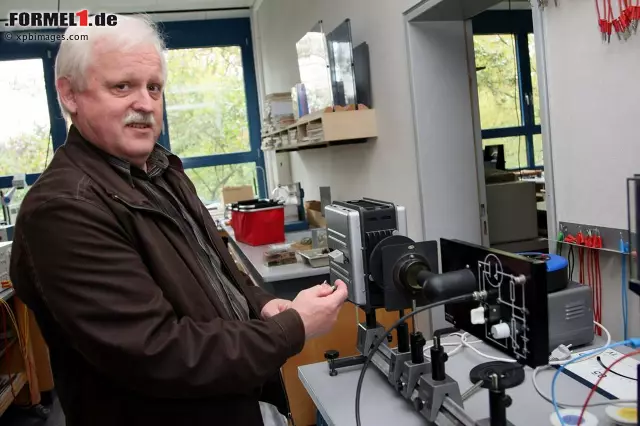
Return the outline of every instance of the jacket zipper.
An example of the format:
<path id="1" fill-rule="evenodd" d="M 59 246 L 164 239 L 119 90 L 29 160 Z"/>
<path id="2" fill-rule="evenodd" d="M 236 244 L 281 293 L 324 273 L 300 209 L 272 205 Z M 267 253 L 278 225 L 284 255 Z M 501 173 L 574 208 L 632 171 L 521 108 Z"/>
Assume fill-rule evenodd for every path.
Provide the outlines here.
<path id="1" fill-rule="evenodd" d="M 201 220 L 204 225 L 210 245 L 216 253 L 222 264 L 222 257 L 218 250 L 218 249 L 212 238 L 203 216 L 204 214 L 202 207 L 199 207 L 199 211 L 201 215 Z M 247 303 L 250 310 L 256 318 L 260 317 L 251 304 Z M 244 292 L 240 283 L 236 283 L 236 288 L 242 293 L 245 298 L 247 298 L 247 296 Z M 233 281 L 236 281 L 235 277 L 228 271 L 230 278 L 233 278 Z M 226 265 L 224 268 L 228 270 L 228 268 Z"/>
<path id="2" fill-rule="evenodd" d="M 136 210 L 146 211 L 152 213 L 162 216 L 168 219 L 179 228 L 180 228 L 177 222 L 172 218 L 166 214 L 158 210 L 146 207 L 138 206 L 133 205 L 120 197 L 116 194 L 112 194 L 111 196 L 118 201 L 130 208 Z M 284 393 L 287 410 L 287 418 L 294 426 L 288 395 L 284 381 L 282 377 L 282 373 L 279 369 L 278 373 L 279 379 Z M 209 230 L 205 225 L 206 232 L 212 246 L 220 258 L 220 253 L 218 253 L 217 249 L 213 243 Z M 259 317 L 251 305 L 250 308 L 251 310 L 258 319 Z M 203 214 L 201 207 L 200 209 L 200 214 Z M 203 218 L 200 219 L 204 222 Z"/>
<path id="3" fill-rule="evenodd" d="M 290 423 L 291 425 L 295 426 L 295 425 L 291 411 L 288 395 L 284 381 L 282 377 L 282 372 L 278 370 L 278 375 L 280 380 L 283 391 L 285 395 L 285 399 L 287 410 L 287 419 Z"/>

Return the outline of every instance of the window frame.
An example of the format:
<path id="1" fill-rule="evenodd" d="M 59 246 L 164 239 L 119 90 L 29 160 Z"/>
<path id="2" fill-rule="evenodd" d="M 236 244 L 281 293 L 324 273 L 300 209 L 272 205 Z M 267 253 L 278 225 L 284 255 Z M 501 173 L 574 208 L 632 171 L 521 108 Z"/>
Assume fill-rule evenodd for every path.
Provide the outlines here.
<path id="1" fill-rule="evenodd" d="M 265 170 L 265 161 L 261 146 L 261 123 L 256 70 L 254 58 L 250 18 L 231 18 L 229 19 L 158 22 L 158 26 L 165 38 L 167 49 L 199 48 L 233 46 L 240 46 L 242 60 L 250 147 L 250 151 L 222 154 L 215 154 L 181 158 L 185 169 L 248 163 L 254 163 L 256 167 L 256 181 L 259 198 L 266 198 L 266 173 L 260 173 L 260 169 Z M 54 67 L 60 42 L 34 42 L 26 43 L 8 42 L 0 37 L 0 60 L 41 59 L 43 64 L 46 94 L 49 110 L 53 152 L 65 143 L 67 135 L 66 124 L 57 101 Z M 167 149 L 171 149 L 170 127 L 168 122 L 165 101 L 163 115 L 165 130 L 161 135 L 158 142 Z M 12 176 L 0 176 L 0 189 L 11 187 Z M 26 176 L 27 185 L 32 185 L 42 173 L 31 173 Z M 62 34 L 64 29 L 41 31 L 28 31 L 44 34 Z"/>
<path id="2" fill-rule="evenodd" d="M 490 35 L 501 34 L 514 36 L 516 45 L 516 62 L 519 91 L 520 115 L 520 126 L 515 126 L 500 128 L 482 129 L 482 140 L 510 137 L 525 137 L 526 156 L 527 160 L 526 164 L 511 170 L 544 170 L 544 165 L 535 165 L 534 136 L 541 135 L 541 124 L 535 122 L 534 102 L 539 101 L 534 99 L 531 72 L 531 55 L 528 44 L 528 36 L 533 33 L 533 23 L 531 10 L 498 10 L 483 12 L 472 19 L 473 35 Z M 531 101 L 527 103 L 527 95 Z"/>

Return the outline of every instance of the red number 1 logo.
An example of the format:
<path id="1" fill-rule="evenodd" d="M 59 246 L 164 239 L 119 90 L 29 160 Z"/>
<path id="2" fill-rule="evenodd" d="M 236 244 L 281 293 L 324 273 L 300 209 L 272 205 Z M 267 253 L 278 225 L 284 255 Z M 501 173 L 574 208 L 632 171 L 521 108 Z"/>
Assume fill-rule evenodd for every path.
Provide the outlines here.
<path id="1" fill-rule="evenodd" d="M 75 13 L 75 15 L 79 17 L 80 21 L 80 26 L 88 26 L 88 10 L 84 9 L 86 10 L 82 10 Z"/>

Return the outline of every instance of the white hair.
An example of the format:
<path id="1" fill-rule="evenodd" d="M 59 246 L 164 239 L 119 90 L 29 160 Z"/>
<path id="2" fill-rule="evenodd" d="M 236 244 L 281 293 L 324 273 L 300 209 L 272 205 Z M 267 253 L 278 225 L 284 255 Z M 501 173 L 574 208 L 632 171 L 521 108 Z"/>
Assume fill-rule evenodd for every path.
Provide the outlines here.
<path id="1" fill-rule="evenodd" d="M 118 23 L 114 26 L 70 26 L 66 30 L 57 55 L 55 65 L 55 80 L 64 77 L 69 79 L 72 89 L 80 92 L 86 88 L 86 71 L 92 59 L 93 47 L 97 41 L 107 42 L 123 51 L 145 45 L 153 45 L 160 56 L 163 78 L 166 83 L 167 69 L 166 59 L 164 54 L 165 44 L 156 24 L 148 17 L 144 15 L 116 15 Z M 65 117 L 69 118 L 69 113 L 62 102 L 58 93 L 58 102 Z M 92 17 L 89 17 L 89 22 L 92 22 Z"/>

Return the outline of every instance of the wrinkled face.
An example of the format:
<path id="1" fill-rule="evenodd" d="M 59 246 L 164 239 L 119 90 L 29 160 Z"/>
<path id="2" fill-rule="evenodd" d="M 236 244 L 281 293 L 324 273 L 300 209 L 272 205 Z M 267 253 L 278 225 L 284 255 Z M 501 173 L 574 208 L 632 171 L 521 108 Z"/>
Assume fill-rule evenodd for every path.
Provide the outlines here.
<path id="1" fill-rule="evenodd" d="M 87 69 L 85 90 L 73 93 L 70 107 L 76 126 L 82 135 L 99 148 L 113 155 L 129 161 L 144 170 L 146 161 L 161 133 L 163 120 L 163 103 L 162 92 L 164 83 L 160 56 L 152 45 L 136 47 L 128 51 L 118 51 L 117 47 L 99 41 L 94 47 L 90 64 Z"/>

